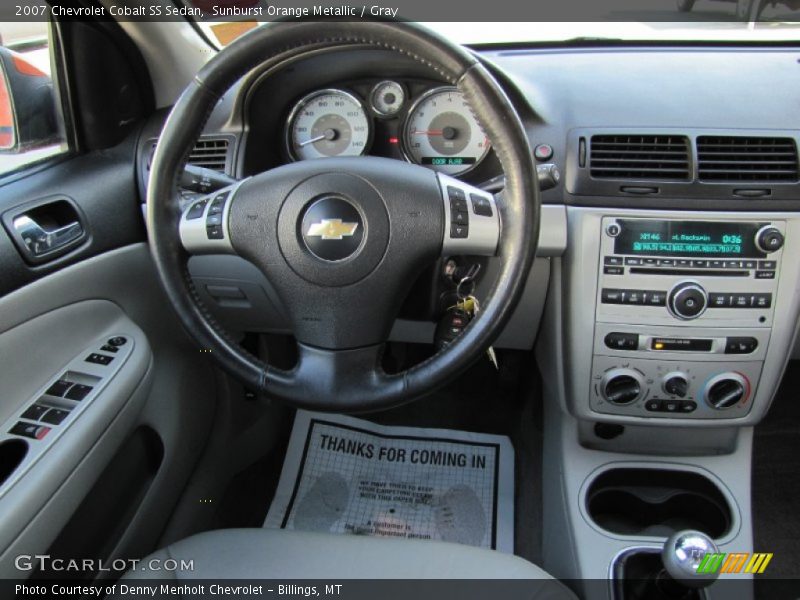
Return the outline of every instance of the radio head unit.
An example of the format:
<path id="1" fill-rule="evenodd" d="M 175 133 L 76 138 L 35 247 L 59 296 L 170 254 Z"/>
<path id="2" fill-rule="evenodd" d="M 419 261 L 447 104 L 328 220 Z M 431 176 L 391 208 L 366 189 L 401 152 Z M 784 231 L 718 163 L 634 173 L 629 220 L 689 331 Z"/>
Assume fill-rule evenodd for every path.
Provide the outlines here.
<path id="1" fill-rule="evenodd" d="M 763 259 L 768 253 L 779 248 L 762 248 L 759 239 L 761 231 L 769 227 L 769 223 L 698 221 L 681 221 L 638 219 L 620 219 L 616 221 L 619 230 L 614 239 L 614 254 L 620 255 L 637 256 L 712 258 L 746 258 Z"/>

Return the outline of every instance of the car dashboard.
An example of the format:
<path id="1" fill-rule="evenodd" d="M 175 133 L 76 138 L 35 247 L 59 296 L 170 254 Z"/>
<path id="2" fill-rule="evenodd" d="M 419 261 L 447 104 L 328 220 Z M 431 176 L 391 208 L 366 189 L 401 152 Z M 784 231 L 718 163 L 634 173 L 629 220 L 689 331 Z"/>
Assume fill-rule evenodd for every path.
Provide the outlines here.
<path id="1" fill-rule="evenodd" d="M 676 46 L 627 47 L 613 46 L 485 49 L 476 52 L 505 89 L 529 135 L 534 162 L 553 164 L 562 175 L 555 186 L 543 191 L 539 247 L 522 299 L 496 347 L 526 349 L 547 339 L 559 350 L 542 359 L 561 375 L 565 408 L 578 417 L 615 423 L 638 422 L 720 425 L 757 422 L 765 413 L 791 351 L 799 304 L 791 293 L 800 274 L 783 255 L 797 250 L 799 220 L 797 130 L 786 126 L 798 94 L 798 53 L 786 47 Z M 363 46 L 308 53 L 284 64 L 265 64 L 235 85 L 215 109 L 189 161 L 242 178 L 297 160 L 325 160 L 326 156 L 375 155 L 415 163 L 499 192 L 503 170 L 464 98 L 426 66 L 390 51 Z M 224 324 L 236 331 L 289 332 L 280 302 L 263 273 L 236 256 L 192 256 L 189 266 L 200 294 Z M 446 270 L 480 261 L 483 269 L 475 294 L 481 298 L 497 269 L 497 260 L 450 256 L 419 275 L 391 333 L 394 341 L 432 343 L 436 321 L 454 293 Z M 150 122 L 139 146 L 143 197 L 148 164 L 163 117 Z M 780 241 L 767 248 L 767 233 Z"/>

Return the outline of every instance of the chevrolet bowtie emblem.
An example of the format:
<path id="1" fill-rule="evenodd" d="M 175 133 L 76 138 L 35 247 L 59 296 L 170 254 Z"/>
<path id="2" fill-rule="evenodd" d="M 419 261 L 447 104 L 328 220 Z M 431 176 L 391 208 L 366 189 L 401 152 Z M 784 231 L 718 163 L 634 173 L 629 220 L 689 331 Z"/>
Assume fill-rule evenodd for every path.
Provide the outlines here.
<path id="1" fill-rule="evenodd" d="M 319 237 L 324 240 L 340 240 L 344 237 L 349 237 L 353 236 L 358 226 L 358 222 L 344 222 L 340 219 L 323 219 L 318 223 L 311 224 L 306 234 L 308 236 Z"/>

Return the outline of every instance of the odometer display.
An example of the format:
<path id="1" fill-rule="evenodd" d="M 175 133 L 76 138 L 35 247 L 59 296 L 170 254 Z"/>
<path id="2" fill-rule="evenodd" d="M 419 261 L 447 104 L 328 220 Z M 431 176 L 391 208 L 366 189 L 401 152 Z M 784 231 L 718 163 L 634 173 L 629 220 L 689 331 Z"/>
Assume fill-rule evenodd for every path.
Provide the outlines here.
<path id="1" fill-rule="evenodd" d="M 367 149 L 370 137 L 370 122 L 362 104 L 355 96 L 341 90 L 320 90 L 305 97 L 297 103 L 291 113 L 287 126 L 287 144 L 291 157 L 296 160 L 340 156 L 357 156 L 363 154 Z"/>
<path id="2" fill-rule="evenodd" d="M 436 88 L 423 95 L 410 110 L 405 124 L 403 136 L 403 147 L 408 159 L 414 162 L 451 175 L 463 173 L 477 165 L 486 155 L 490 148 L 490 143 L 471 111 L 463 94 L 455 88 Z"/>

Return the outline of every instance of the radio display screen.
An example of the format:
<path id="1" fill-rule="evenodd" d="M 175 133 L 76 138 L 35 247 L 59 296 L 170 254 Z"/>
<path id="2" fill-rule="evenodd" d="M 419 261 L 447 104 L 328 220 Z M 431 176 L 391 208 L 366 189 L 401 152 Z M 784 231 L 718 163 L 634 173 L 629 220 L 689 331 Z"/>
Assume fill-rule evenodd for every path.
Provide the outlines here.
<path id="1" fill-rule="evenodd" d="M 682 257 L 709 257 L 762 258 L 766 256 L 755 246 L 755 234 L 765 224 L 749 223 L 649 220 L 641 219 L 629 220 L 618 220 L 621 230 L 615 241 L 614 254 Z"/>

